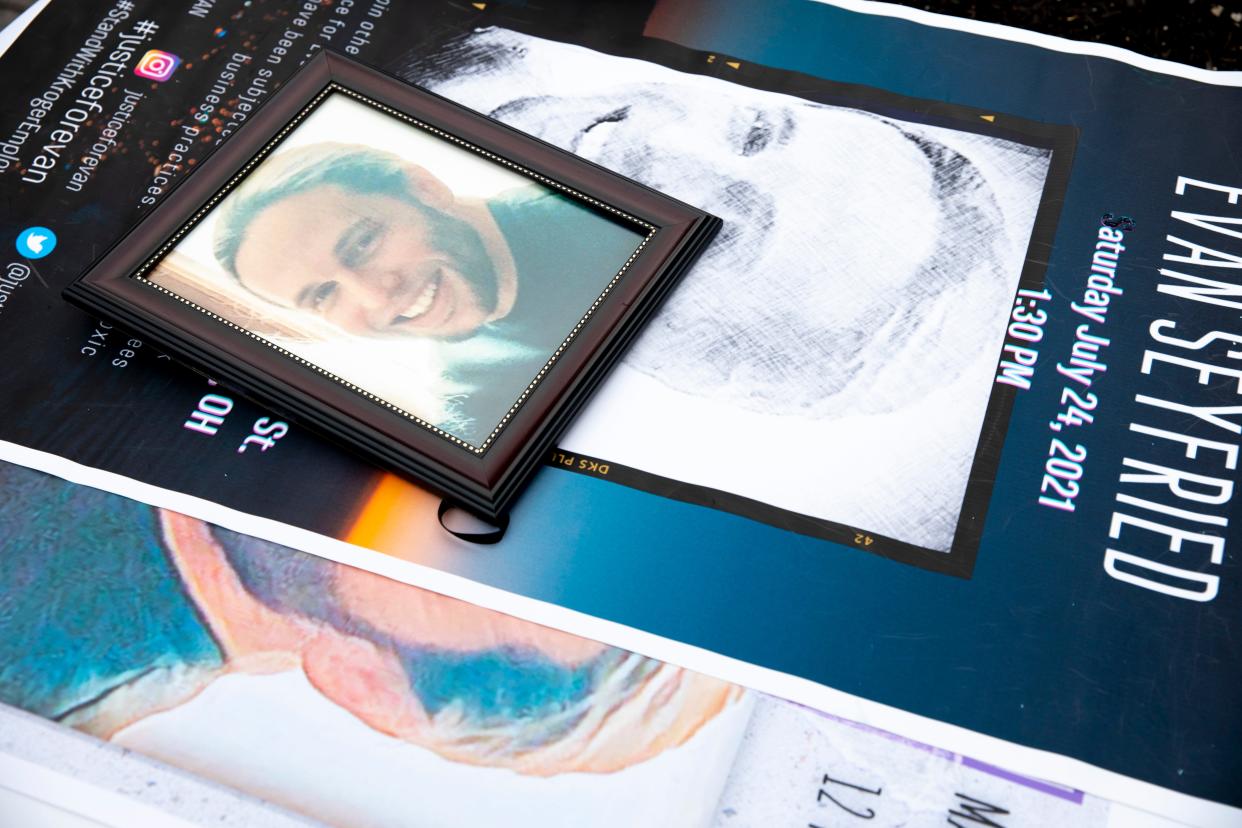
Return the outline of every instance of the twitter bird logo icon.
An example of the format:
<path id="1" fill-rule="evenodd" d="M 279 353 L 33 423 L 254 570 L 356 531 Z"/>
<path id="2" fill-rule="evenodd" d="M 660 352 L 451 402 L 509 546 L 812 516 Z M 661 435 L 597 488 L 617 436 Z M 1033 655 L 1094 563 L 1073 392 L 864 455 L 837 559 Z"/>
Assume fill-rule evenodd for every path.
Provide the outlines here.
<path id="1" fill-rule="evenodd" d="M 16 249 L 21 256 L 30 259 L 39 259 L 48 255 L 55 249 L 57 242 L 56 234 L 48 228 L 40 226 L 33 226 L 22 231 L 16 239 Z"/>

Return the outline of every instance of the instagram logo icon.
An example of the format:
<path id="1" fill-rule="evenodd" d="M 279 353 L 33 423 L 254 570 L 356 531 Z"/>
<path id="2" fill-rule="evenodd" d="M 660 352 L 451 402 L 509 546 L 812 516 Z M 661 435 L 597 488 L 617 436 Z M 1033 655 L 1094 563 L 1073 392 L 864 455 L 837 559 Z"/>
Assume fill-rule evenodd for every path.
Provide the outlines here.
<path id="1" fill-rule="evenodd" d="M 169 79 L 182 61 L 177 55 L 157 49 L 152 49 L 145 53 L 135 67 L 134 72 L 138 76 L 159 82 L 163 82 Z"/>

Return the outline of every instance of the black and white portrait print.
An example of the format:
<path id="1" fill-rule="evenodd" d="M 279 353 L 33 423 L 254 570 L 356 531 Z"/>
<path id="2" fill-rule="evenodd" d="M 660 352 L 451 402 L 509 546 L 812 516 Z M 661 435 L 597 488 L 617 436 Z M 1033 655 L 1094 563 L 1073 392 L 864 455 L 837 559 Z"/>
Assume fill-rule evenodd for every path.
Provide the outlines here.
<path id="1" fill-rule="evenodd" d="M 817 103 L 500 29 L 486 29 L 432 57 L 411 56 L 405 78 L 721 217 L 723 228 L 561 443 L 565 448 L 939 551 L 950 549 L 1012 304 L 1052 152 L 1003 139 Z"/>

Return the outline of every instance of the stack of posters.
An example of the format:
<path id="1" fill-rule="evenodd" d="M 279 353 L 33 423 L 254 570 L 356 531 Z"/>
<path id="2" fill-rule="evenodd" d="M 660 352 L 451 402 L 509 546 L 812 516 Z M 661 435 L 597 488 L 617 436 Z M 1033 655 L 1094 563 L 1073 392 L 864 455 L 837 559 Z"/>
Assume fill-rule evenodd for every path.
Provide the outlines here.
<path id="1" fill-rule="evenodd" d="M 1110 801 L 1199 826 L 1242 819 L 1238 558 L 1231 545 L 1242 385 L 1242 170 L 1233 146 L 1242 132 L 1242 80 L 1086 45 L 870 4 L 645 2 L 614 4 L 228 0 L 52 2 L 0 58 L 0 160 L 6 257 L 0 284 L 0 533 L 0 702 L 79 728 L 332 824 L 381 824 L 416 801 L 427 824 L 447 824 L 465 799 L 484 825 L 504 822 L 503 802 L 554 802 L 573 824 L 709 824 L 842 823 L 841 818 L 964 824 L 1105 824 Z M 435 497 L 366 464 L 61 301 L 59 292 L 235 132 L 309 56 L 336 49 L 723 217 L 723 230 L 592 400 L 516 506 L 504 541 L 482 548 L 444 532 Z M 1009 772 L 1047 781 L 995 789 Z M 742 687 L 841 716 L 826 719 Z M 940 779 L 920 793 L 887 780 Z"/>
<path id="2" fill-rule="evenodd" d="M 837 825 L 864 818 L 895 825 L 989 818 L 1007 825 L 1175 825 L 1125 806 L 785 701 L 691 670 L 538 624 L 17 465 L 0 465 L 5 514 L 0 539 L 6 552 L 3 655 L 5 707 L 0 707 L 0 815 L 16 825 L 20 796 L 111 826 L 230 825 L 436 826 L 479 825 L 705 826 Z"/>

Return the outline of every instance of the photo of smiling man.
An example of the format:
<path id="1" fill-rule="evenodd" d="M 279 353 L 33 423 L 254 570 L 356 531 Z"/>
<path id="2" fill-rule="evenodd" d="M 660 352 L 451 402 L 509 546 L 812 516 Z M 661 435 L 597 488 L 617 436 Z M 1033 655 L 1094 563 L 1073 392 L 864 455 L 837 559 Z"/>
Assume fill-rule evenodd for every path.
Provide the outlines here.
<path id="1" fill-rule="evenodd" d="M 638 229 L 482 156 L 338 93 L 329 97 L 203 219 L 150 274 L 150 281 L 472 446 L 482 446 L 644 240 Z"/>

